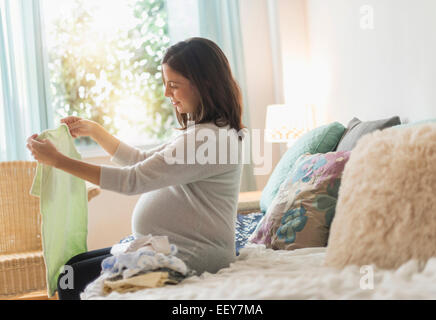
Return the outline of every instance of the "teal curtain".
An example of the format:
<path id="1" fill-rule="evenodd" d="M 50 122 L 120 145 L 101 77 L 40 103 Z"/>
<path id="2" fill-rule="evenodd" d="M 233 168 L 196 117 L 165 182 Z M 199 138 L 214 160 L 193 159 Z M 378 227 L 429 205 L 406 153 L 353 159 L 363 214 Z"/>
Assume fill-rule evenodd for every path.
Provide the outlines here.
<path id="1" fill-rule="evenodd" d="M 38 0 L 29 1 L 25 0 L 0 0 L 0 62 L 1 80 L 0 136 L 4 137 L 0 141 L 0 161 L 25 160 L 31 160 L 30 154 L 26 148 L 26 138 L 34 133 L 38 133 L 48 128 L 52 120 L 47 105 L 47 92 L 44 80 L 45 79 L 43 57 L 43 46 L 41 34 L 41 18 Z"/>
<path id="2" fill-rule="evenodd" d="M 243 115 L 242 119 L 244 124 L 250 131 L 250 121 L 249 110 L 247 102 L 245 75 L 244 52 L 243 47 L 241 26 L 239 10 L 239 0 L 198 0 L 199 20 L 199 24 L 200 36 L 211 40 L 218 44 L 226 55 L 229 61 L 234 75 L 242 91 L 244 105 Z M 253 173 L 253 164 L 245 164 L 243 169 L 241 185 L 241 191 L 252 191 L 257 190 L 256 183 Z"/>

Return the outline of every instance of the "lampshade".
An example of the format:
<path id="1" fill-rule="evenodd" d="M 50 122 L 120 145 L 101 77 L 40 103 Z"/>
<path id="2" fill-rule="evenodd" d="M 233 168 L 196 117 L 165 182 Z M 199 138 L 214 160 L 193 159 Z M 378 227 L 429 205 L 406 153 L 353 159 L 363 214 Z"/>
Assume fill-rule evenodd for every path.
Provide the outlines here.
<path id="1" fill-rule="evenodd" d="M 315 119 L 314 111 L 312 106 L 293 106 L 276 104 L 267 106 L 267 111 L 265 129 L 265 141 L 273 143 L 288 143 L 288 145 L 292 143 L 302 135 L 315 127 Z"/>

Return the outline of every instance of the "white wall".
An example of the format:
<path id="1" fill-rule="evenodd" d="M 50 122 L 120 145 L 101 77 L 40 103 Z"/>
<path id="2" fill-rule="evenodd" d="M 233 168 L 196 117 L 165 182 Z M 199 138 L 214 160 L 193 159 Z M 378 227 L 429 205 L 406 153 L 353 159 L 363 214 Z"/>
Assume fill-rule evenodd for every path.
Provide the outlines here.
<path id="1" fill-rule="evenodd" d="M 268 8 L 266 0 L 240 0 L 240 13 L 246 73 L 247 97 L 246 106 L 247 104 L 250 114 L 250 124 L 245 125 L 251 128 L 260 130 L 263 134 L 265 126 L 266 110 L 268 105 L 275 103 L 275 98 L 273 74 L 271 45 L 268 16 Z M 271 157 L 272 170 L 280 158 L 280 146 L 277 144 L 270 145 L 272 152 L 264 155 L 263 142 L 261 145 L 261 154 L 265 157 Z M 262 190 L 268 181 L 269 174 L 255 176 L 258 190 Z"/>
<path id="2" fill-rule="evenodd" d="M 304 88 L 302 88 L 301 75 L 301 67 L 307 64 L 308 50 L 308 37 L 306 21 L 306 9 L 305 0 L 277 0 L 277 13 L 279 37 L 281 50 L 283 85 L 283 93 L 285 102 L 292 107 L 299 107 L 299 104 L 304 103 Z"/>
<path id="3" fill-rule="evenodd" d="M 101 193 L 90 201 L 88 205 L 88 250 L 100 249 L 111 246 L 123 238 L 131 234 L 131 219 L 134 207 L 140 195 L 128 196 L 105 190 L 101 190 Z M 110 160 L 109 156 L 102 157 L 83 159 L 89 163 L 115 166 Z"/>
<path id="4" fill-rule="evenodd" d="M 436 38 L 434 34 L 436 27 L 436 0 L 307 0 L 307 17 L 308 35 L 311 58 L 324 64 L 329 70 L 330 80 L 328 94 L 323 102 L 327 121 L 337 120 L 345 124 L 354 116 L 367 120 L 377 119 L 397 115 L 412 121 L 436 117 Z M 364 5 L 369 5 L 373 10 L 373 29 L 361 29 L 361 22 L 368 22 Z"/>

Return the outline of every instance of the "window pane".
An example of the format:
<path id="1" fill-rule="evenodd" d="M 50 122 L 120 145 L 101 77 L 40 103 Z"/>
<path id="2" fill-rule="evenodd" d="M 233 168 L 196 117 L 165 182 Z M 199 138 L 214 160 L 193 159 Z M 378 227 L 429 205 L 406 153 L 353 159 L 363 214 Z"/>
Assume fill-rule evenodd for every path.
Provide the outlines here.
<path id="1" fill-rule="evenodd" d="M 57 124 L 62 117 L 73 115 L 96 121 L 123 140 L 137 145 L 162 141 L 172 135 L 176 121 L 173 108 L 164 96 L 161 75 L 161 62 L 164 53 L 169 44 L 167 16 L 164 0 L 42 0 L 44 13 L 46 42 L 49 59 L 48 65 L 50 77 L 51 101 L 55 114 L 54 119 Z M 85 138 L 82 143 L 90 143 Z"/>

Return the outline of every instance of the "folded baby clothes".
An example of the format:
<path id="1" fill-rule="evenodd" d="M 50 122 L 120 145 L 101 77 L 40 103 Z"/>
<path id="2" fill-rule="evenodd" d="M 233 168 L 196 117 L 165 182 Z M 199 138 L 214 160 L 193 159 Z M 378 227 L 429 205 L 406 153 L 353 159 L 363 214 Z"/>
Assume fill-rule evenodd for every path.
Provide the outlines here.
<path id="1" fill-rule="evenodd" d="M 124 279 L 137 275 L 139 273 L 153 271 L 160 268 L 167 268 L 178 272 L 185 276 L 189 271 L 185 263 L 179 258 L 175 256 L 177 253 L 177 248 L 174 244 L 170 244 L 167 237 L 146 236 L 146 237 L 137 239 L 130 243 L 123 243 L 124 247 L 119 246 L 110 252 L 114 255 L 107 258 L 102 261 L 102 273 L 105 273 L 109 278 L 113 278 L 119 275 Z M 138 246 L 145 244 L 147 245 L 138 248 L 134 251 L 129 251 Z"/>
<path id="2" fill-rule="evenodd" d="M 111 252 L 113 255 L 103 260 L 101 265 L 102 269 L 100 276 L 87 286 L 81 296 L 82 297 L 97 295 L 106 295 L 114 291 L 121 293 L 124 292 L 130 292 L 144 289 L 161 287 L 167 284 L 177 284 L 187 278 L 196 274 L 195 270 L 191 270 L 181 259 L 175 256 L 178 251 L 177 246 L 168 242 L 168 237 L 164 236 L 150 236 L 135 238 L 130 236 L 114 246 Z"/>
<path id="3" fill-rule="evenodd" d="M 142 271 L 131 277 L 126 279 L 128 279 L 132 278 L 145 274 L 155 272 L 163 272 L 168 273 L 168 277 L 171 281 L 172 279 L 172 284 L 175 284 L 180 282 L 184 280 L 187 276 L 192 274 L 193 276 L 192 272 L 188 272 L 188 274 L 184 275 L 178 272 L 168 268 L 159 268 L 152 271 Z M 110 281 L 115 281 L 122 280 L 124 276 L 120 275 L 116 275 L 118 276 L 106 277 L 105 280 Z"/>
<path id="4" fill-rule="evenodd" d="M 167 236 L 154 236 L 150 235 L 134 238 L 130 241 L 124 241 L 118 244 L 114 245 L 111 249 L 111 255 L 118 255 L 124 253 L 137 251 L 139 248 L 146 247 L 155 251 L 155 252 L 159 252 L 165 254 L 171 254 L 171 249 L 170 244 Z"/>
<path id="5" fill-rule="evenodd" d="M 166 284 L 177 284 L 178 282 L 174 280 L 170 279 L 168 272 L 150 272 L 144 274 L 138 275 L 130 278 L 118 280 L 105 280 L 104 282 L 103 293 L 106 295 L 114 291 L 120 293 L 133 292 L 144 289 L 151 288 L 156 288 L 164 286 Z"/>

